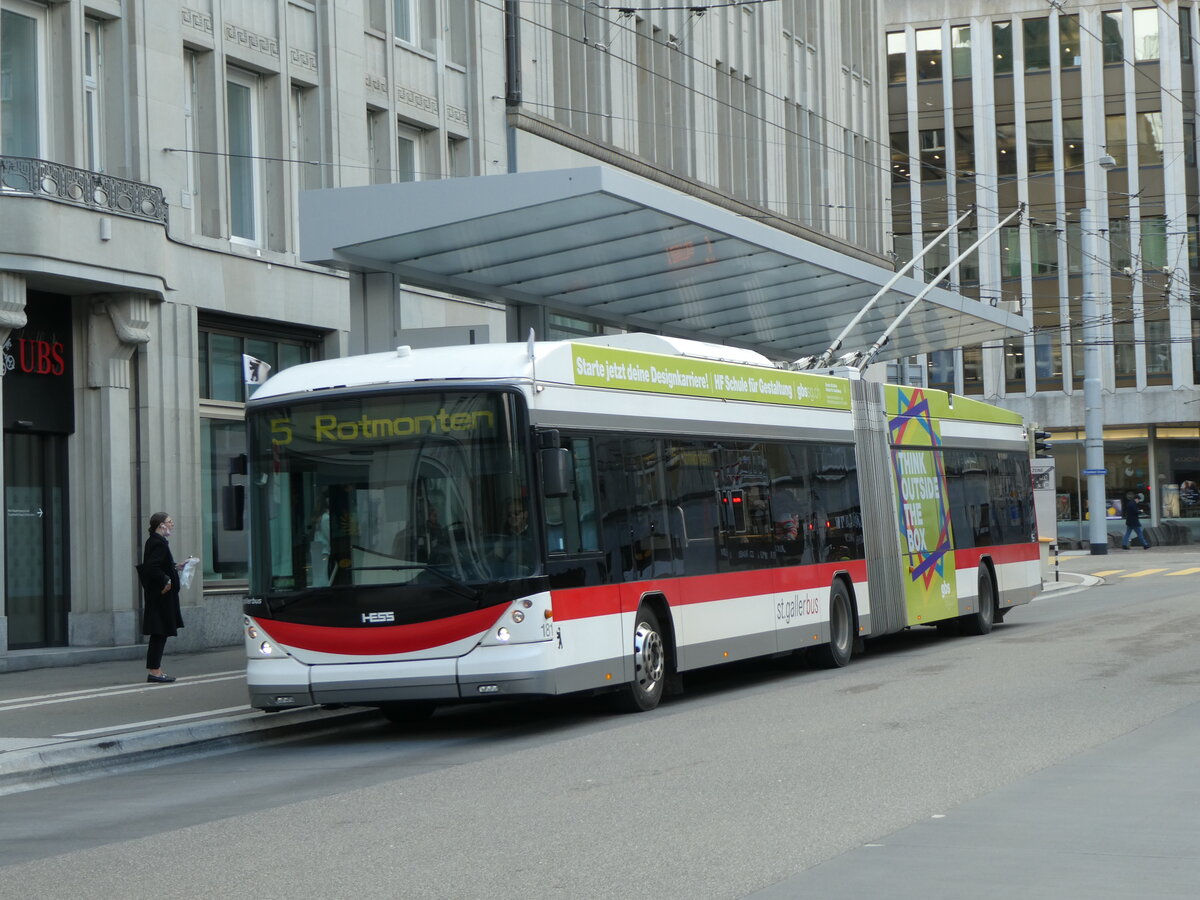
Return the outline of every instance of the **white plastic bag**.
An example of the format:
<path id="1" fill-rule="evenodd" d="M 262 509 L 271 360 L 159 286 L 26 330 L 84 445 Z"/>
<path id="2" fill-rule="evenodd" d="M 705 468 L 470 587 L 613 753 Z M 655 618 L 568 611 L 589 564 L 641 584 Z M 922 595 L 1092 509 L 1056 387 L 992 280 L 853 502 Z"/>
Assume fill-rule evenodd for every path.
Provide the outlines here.
<path id="1" fill-rule="evenodd" d="M 189 588 L 192 580 L 193 574 L 199 562 L 198 558 L 192 557 L 188 557 L 183 564 L 180 574 L 180 583 L 181 589 L 185 589 Z"/>

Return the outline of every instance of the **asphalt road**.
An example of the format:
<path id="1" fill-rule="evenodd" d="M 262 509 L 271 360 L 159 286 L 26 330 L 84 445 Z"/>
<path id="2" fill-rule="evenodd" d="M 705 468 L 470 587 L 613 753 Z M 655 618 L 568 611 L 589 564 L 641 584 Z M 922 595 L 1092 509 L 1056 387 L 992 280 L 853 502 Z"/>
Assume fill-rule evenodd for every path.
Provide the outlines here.
<path id="1" fill-rule="evenodd" d="M 1200 734 L 1200 606 L 1193 573 L 1174 577 L 1200 555 L 1163 552 L 1074 561 L 1087 572 L 1123 568 L 1098 587 L 1064 590 L 1014 613 L 988 637 L 945 639 L 926 629 L 890 637 L 837 673 L 791 668 L 780 662 L 740 665 L 688 676 L 686 694 L 648 714 L 612 717 L 594 700 L 509 704 L 442 711 L 429 722 L 403 731 L 372 720 L 335 735 L 225 754 L 0 798 L 0 882 L 24 897 L 190 897 L 248 893 L 258 897 L 743 897 L 762 891 L 764 897 L 1191 897 L 1200 881 L 1200 780 L 1191 761 Z"/>

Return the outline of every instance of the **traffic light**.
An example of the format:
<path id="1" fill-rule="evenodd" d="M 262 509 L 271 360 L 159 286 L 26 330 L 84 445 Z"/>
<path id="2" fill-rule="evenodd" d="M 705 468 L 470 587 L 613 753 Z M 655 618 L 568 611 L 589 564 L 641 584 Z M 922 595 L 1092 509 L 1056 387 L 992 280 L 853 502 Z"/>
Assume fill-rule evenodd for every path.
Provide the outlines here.
<path id="1" fill-rule="evenodd" d="M 1046 431 L 1038 430 L 1034 432 L 1034 454 L 1036 458 L 1049 458 L 1051 454 L 1050 451 L 1052 446 L 1050 441 L 1051 433 Z"/>

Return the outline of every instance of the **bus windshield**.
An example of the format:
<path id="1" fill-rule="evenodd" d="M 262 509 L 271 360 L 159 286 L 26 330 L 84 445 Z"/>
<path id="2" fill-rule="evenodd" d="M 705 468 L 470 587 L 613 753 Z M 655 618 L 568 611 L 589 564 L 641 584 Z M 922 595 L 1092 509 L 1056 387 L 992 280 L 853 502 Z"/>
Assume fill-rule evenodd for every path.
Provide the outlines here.
<path id="1" fill-rule="evenodd" d="M 300 402 L 254 410 L 248 415 L 251 464 L 250 511 L 255 530 L 251 560 L 251 590 L 260 597 L 317 589 L 411 583 L 471 586 L 535 573 L 536 549 L 529 517 L 529 462 L 521 402 L 514 392 L 463 391 L 377 393 Z"/>

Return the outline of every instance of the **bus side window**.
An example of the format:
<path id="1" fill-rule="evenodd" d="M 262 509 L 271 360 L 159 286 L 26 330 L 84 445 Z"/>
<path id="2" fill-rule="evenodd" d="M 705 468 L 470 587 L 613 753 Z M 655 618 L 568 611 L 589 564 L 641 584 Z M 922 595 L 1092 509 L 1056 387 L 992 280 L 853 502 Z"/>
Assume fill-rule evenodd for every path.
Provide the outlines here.
<path id="1" fill-rule="evenodd" d="M 559 498 L 549 498 L 544 501 L 545 531 L 548 553 L 575 553 L 599 550 L 596 507 L 596 496 L 592 441 L 587 438 L 565 438 L 562 445 L 571 452 L 572 468 L 571 490 L 567 496 Z"/>

